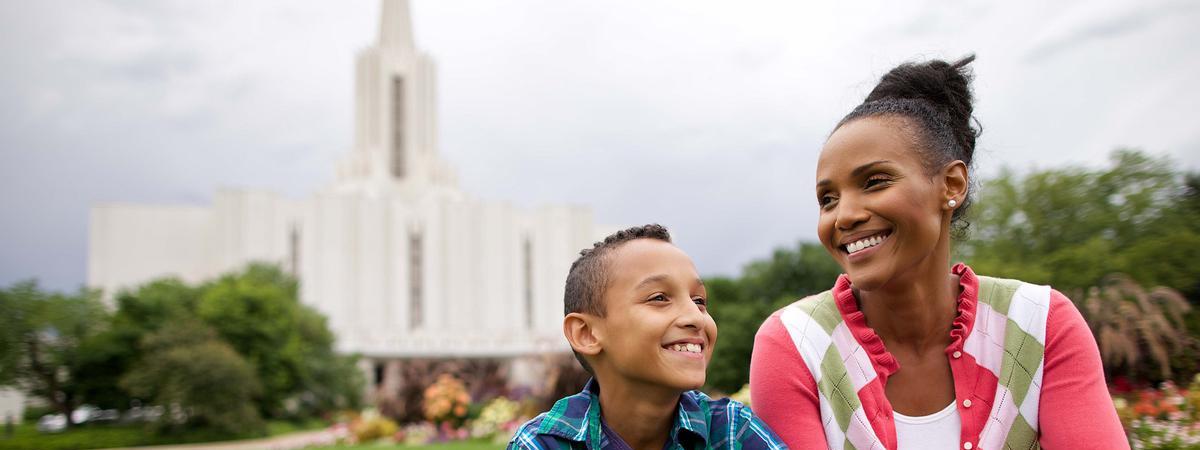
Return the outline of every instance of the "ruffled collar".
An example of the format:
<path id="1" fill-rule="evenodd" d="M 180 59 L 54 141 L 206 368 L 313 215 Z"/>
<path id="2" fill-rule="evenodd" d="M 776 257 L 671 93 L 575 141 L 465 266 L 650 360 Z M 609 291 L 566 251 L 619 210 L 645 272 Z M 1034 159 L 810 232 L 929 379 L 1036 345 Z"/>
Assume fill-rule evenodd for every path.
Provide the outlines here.
<path id="1" fill-rule="evenodd" d="M 832 291 L 838 308 L 851 333 L 862 347 L 866 350 L 878 375 L 884 380 L 899 369 L 899 364 L 891 353 L 887 351 L 882 340 L 876 332 L 868 326 L 865 315 L 859 308 L 848 275 L 842 274 L 838 278 Z M 972 270 L 964 264 L 958 263 L 951 268 L 952 273 L 959 276 L 960 293 L 957 299 L 957 313 L 950 331 L 952 341 L 945 351 L 948 354 L 961 349 L 973 326 L 977 303 L 978 279 Z"/>

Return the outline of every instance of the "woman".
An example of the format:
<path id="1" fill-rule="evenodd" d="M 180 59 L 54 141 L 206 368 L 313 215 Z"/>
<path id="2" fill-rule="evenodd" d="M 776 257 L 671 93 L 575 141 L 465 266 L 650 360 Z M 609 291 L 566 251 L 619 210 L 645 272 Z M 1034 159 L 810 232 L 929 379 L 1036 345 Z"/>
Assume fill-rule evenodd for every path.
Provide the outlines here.
<path id="1" fill-rule="evenodd" d="M 978 132 L 972 125 L 971 56 L 952 64 L 942 61 L 900 65 L 885 75 L 866 99 L 837 125 L 825 144 L 817 165 L 818 234 L 822 244 L 844 270 L 832 290 L 799 301 L 770 316 L 756 335 L 750 378 L 753 409 L 793 448 L 926 449 L 1129 448 L 1106 388 L 1097 346 L 1084 320 L 1068 298 L 1048 287 L 980 276 L 963 264 L 949 265 L 951 238 L 966 227 L 961 218 L 971 202 L 970 166 Z"/>

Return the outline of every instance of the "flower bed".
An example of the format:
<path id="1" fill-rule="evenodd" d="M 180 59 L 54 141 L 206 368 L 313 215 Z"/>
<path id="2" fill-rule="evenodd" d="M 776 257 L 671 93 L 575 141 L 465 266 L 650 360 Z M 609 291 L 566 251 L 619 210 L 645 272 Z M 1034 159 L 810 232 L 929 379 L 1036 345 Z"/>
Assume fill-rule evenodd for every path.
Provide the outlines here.
<path id="1" fill-rule="evenodd" d="M 1136 450 L 1200 450 L 1200 373 L 1187 388 L 1181 388 L 1169 381 L 1162 384 L 1156 389 L 1142 389 L 1114 397 L 1114 404 L 1130 439 L 1132 448 Z"/>

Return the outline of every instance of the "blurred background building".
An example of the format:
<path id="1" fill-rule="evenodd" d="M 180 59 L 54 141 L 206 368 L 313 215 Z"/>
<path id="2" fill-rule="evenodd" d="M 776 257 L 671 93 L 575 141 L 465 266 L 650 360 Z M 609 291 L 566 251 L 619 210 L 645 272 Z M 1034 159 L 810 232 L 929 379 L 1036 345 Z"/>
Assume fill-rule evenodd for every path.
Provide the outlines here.
<path id="1" fill-rule="evenodd" d="M 398 393 L 406 380 L 445 364 L 469 365 L 491 382 L 534 385 L 544 380 L 548 354 L 566 355 L 569 349 L 561 336 L 562 299 L 565 275 L 576 254 L 608 229 L 594 224 L 590 207 L 554 206 L 524 211 L 505 203 L 482 201 L 459 189 L 454 169 L 439 157 L 436 68 L 433 58 L 415 48 L 408 4 L 405 0 L 384 0 L 377 42 L 358 53 L 356 67 L 354 148 L 337 167 L 337 180 L 305 200 L 292 200 L 267 191 L 221 190 L 211 206 L 170 206 L 112 203 L 94 205 L 90 215 L 87 285 L 102 289 L 110 302 L 115 292 L 162 276 L 176 276 L 187 282 L 200 282 L 258 261 L 280 264 L 300 279 L 301 300 L 327 315 L 342 352 L 362 354 L 371 385 L 384 397 Z"/>

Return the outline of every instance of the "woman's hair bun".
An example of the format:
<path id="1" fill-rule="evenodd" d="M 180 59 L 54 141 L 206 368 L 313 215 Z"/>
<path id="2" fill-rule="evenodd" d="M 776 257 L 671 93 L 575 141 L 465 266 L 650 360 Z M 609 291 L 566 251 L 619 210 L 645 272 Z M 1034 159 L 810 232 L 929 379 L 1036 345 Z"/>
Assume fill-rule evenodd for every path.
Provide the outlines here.
<path id="1" fill-rule="evenodd" d="M 970 54 L 952 63 L 940 60 L 934 60 L 917 63 L 910 62 L 899 65 L 883 76 L 864 101 L 866 103 L 890 99 L 907 99 L 922 100 L 945 114 L 948 124 L 955 134 L 955 138 L 969 156 L 973 152 L 979 131 L 971 125 L 973 109 L 973 97 L 970 86 L 973 76 L 968 64 L 975 60 L 975 54 Z"/>
<path id="2" fill-rule="evenodd" d="M 926 168 L 932 171 L 954 160 L 961 160 L 970 169 L 975 152 L 975 140 L 979 135 L 979 128 L 971 125 L 974 108 L 972 104 L 971 85 L 972 74 L 967 65 L 976 59 L 973 54 L 951 63 L 940 60 L 901 64 L 884 75 L 865 100 L 839 122 L 833 131 L 854 120 L 865 117 L 899 115 L 913 120 L 919 131 L 920 149 L 924 154 Z M 953 220 L 956 226 L 956 235 L 963 236 L 968 224 L 963 218 L 972 201 L 969 193 L 960 206 L 954 209 Z"/>

